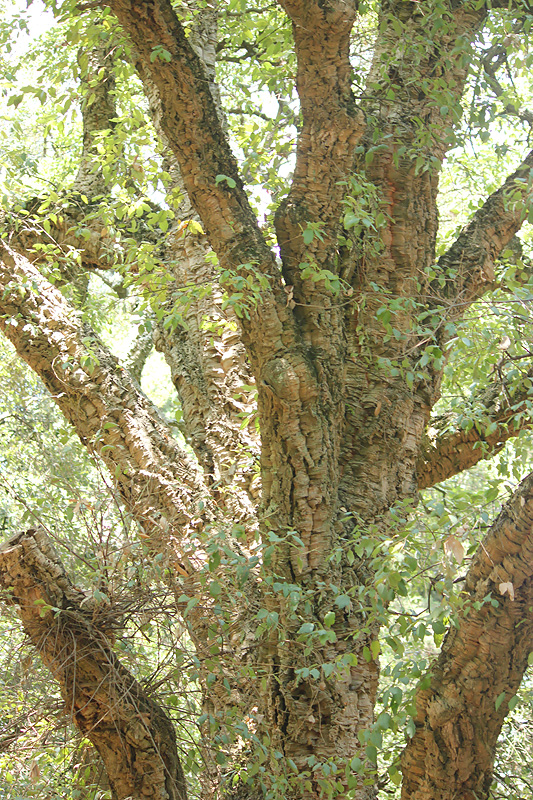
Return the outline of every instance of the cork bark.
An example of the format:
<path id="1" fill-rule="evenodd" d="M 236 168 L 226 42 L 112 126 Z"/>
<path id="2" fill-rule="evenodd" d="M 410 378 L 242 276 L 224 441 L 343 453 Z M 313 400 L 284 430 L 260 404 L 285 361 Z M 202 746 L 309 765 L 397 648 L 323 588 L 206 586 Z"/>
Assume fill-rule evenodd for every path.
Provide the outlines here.
<path id="1" fill-rule="evenodd" d="M 44 529 L 31 529 L 13 537 L 0 547 L 0 584 L 8 603 L 15 606 L 26 633 L 59 685 L 67 713 L 80 731 L 97 749 L 104 764 L 114 800 L 144 800 L 149 797 L 159 800 L 186 800 L 187 796 L 184 774 L 177 754 L 175 732 L 171 721 L 115 656 L 112 647 L 112 636 L 105 633 L 106 623 L 97 604 L 71 583 Z"/>
<path id="2" fill-rule="evenodd" d="M 484 800 L 489 797 L 496 741 L 509 707 L 509 702 L 517 691 L 527 666 L 533 638 L 533 477 L 529 476 L 523 481 L 511 500 L 505 506 L 478 550 L 468 573 L 463 593 L 464 605 L 446 637 L 439 656 L 430 671 L 430 688 L 418 691 L 415 718 L 416 732 L 407 746 L 402 759 L 403 782 L 402 797 L 411 800 L 432 800 L 439 797 L 443 800 Z"/>

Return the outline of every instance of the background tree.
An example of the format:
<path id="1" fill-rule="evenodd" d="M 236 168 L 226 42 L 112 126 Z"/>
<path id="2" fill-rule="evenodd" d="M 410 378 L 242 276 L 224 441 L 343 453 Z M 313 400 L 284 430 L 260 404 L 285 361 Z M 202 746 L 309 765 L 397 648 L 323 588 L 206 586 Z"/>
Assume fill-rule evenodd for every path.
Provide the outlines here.
<path id="1" fill-rule="evenodd" d="M 19 354 L 37 374 L 97 465 L 104 464 L 116 504 L 99 542 L 74 586 L 40 523 L 9 538 L 0 554 L 6 603 L 17 606 L 26 633 L 59 685 L 69 716 L 102 757 L 114 798 L 186 797 L 173 725 L 148 688 L 122 661 L 134 622 L 146 612 L 156 584 L 163 624 L 159 650 L 173 658 L 178 689 L 195 680 L 202 693 L 198 746 L 207 765 L 202 792 L 247 797 L 371 797 L 400 783 L 397 732 L 403 721 L 409 738 L 401 760 L 403 798 L 488 798 L 497 738 L 517 695 L 532 647 L 531 519 L 533 478 L 501 458 L 485 493 L 474 479 L 471 493 L 493 503 L 506 470 L 522 480 L 492 525 L 487 510 L 466 509 L 456 483 L 425 500 L 428 516 L 417 510 L 418 493 L 473 467 L 530 426 L 529 275 L 526 244 L 515 238 L 530 212 L 532 154 L 527 155 L 529 9 L 497 3 L 382 2 L 380 7 L 290 0 L 262 7 L 111 0 L 104 5 L 51 4 L 60 24 L 45 37 L 60 57 L 51 61 L 43 41 L 38 80 L 10 93 L 7 104 L 23 109 L 27 94 L 44 103 L 32 138 L 12 119 L 4 168 L 11 185 L 3 219 L 0 326 Z M 120 363 L 100 338 L 103 285 L 121 297 L 140 322 L 138 338 Z M 136 383 L 151 342 L 165 355 L 179 400 L 177 425 L 171 425 Z M 422 646 L 430 629 L 441 650 L 432 665 L 404 657 L 406 638 Z M 148 574 L 131 544 L 133 525 L 152 564 Z M 384 649 L 384 688 L 377 715 L 379 650 Z M 81 110 L 81 125 L 64 124 L 74 99 Z M 4 63 L 5 80 L 16 86 L 16 63 Z M 378 750 L 389 757 L 385 777 L 378 772 Z M 437 199 L 442 186 L 444 223 L 439 230 Z M 466 555 L 471 558 L 466 575 L 453 571 Z M 192 664 L 182 669 L 186 633 Z M 448 402 L 437 407 L 445 379 Z M 409 677 L 421 680 L 410 696 Z M 464 172 L 456 197 L 448 194 Z"/>

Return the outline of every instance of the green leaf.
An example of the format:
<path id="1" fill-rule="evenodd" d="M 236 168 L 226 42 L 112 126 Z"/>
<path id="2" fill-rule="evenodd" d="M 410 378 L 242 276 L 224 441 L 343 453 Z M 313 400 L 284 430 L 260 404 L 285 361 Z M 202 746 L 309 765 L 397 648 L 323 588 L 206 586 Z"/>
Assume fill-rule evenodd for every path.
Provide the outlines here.
<path id="1" fill-rule="evenodd" d="M 509 711 L 513 711 L 519 703 L 520 702 L 520 698 L 516 695 L 515 695 L 509 700 L 508 707 L 509 707 Z"/>
<path id="2" fill-rule="evenodd" d="M 217 185 L 221 183 L 222 182 L 226 182 L 229 188 L 234 188 L 236 187 L 236 181 L 232 178 L 222 174 L 218 174 L 215 179 L 215 184 Z"/>
<path id="3" fill-rule="evenodd" d="M 345 229 L 349 229 L 360 223 L 360 217 L 352 211 L 348 211 L 344 216 L 343 224 Z"/>
<path id="4" fill-rule="evenodd" d="M 347 608 L 351 606 L 351 601 L 349 596 L 345 594 L 342 594 L 335 598 L 335 603 L 339 608 L 343 609 Z"/>
<path id="5" fill-rule="evenodd" d="M 298 631 L 298 634 L 307 634 L 312 633 L 315 627 L 314 623 L 308 622 L 302 624 Z"/>
<path id="6" fill-rule="evenodd" d="M 325 615 L 324 620 L 324 624 L 326 627 L 330 627 L 334 624 L 335 620 L 335 613 L 332 611 L 330 611 Z"/>

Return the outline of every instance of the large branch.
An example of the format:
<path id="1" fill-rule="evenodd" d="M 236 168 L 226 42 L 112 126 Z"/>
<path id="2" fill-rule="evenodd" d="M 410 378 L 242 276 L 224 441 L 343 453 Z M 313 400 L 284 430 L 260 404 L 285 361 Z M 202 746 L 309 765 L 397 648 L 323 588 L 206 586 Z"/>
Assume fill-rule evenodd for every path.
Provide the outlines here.
<path id="1" fill-rule="evenodd" d="M 455 317 L 461 316 L 469 305 L 495 284 L 495 263 L 500 253 L 511 241 L 524 222 L 533 199 L 533 149 L 520 165 L 496 191 L 492 193 L 476 212 L 447 252 L 439 258 L 437 266 L 439 275 L 447 280 L 443 289 L 435 279 L 431 287 L 437 299 L 451 306 L 448 313 Z"/>
<path id="2" fill-rule="evenodd" d="M 16 606 L 26 634 L 59 685 L 67 713 L 82 733 L 97 749 L 104 763 L 115 800 L 186 800 L 187 795 L 184 775 L 177 755 L 176 738 L 172 722 L 114 655 L 110 642 L 98 620 L 99 606 L 70 582 L 56 552 L 41 528 L 16 535 L 0 547 L 0 584 L 9 603 Z"/>
<path id="3" fill-rule="evenodd" d="M 56 203 L 51 203 L 39 213 L 43 198 L 30 202 L 23 213 L 6 212 L 2 220 L 2 230 L 6 232 L 10 247 L 23 254 L 31 254 L 31 262 L 46 265 L 51 263 L 58 268 L 65 281 L 70 281 L 77 278 L 81 270 L 110 270 L 123 260 L 123 249 L 115 233 L 110 232 L 108 225 L 100 216 L 97 204 L 85 201 L 77 192 L 73 192 L 65 199 L 61 199 Z M 152 232 L 144 229 L 144 237 L 155 238 Z"/>
<path id="4" fill-rule="evenodd" d="M 166 547 L 184 539 L 200 525 L 205 511 L 199 510 L 210 503 L 199 468 L 173 438 L 167 425 L 153 406 L 103 345 L 88 325 L 83 322 L 57 289 L 47 282 L 27 260 L 2 246 L 0 253 L 0 327 L 14 345 L 18 353 L 41 378 L 64 415 L 74 426 L 83 443 L 101 458 L 109 469 L 121 497 L 136 518 L 154 537 L 154 541 L 163 541 Z"/>
<path id="5" fill-rule="evenodd" d="M 364 105 L 374 119 L 362 141 L 361 171 L 378 188 L 383 221 L 377 236 L 362 232 L 353 247 L 343 277 L 351 279 L 361 300 L 349 336 L 349 348 L 355 356 L 347 361 L 346 392 L 346 425 L 341 458 L 344 469 L 341 488 L 345 504 L 365 515 L 378 514 L 396 501 L 399 487 L 415 494 L 418 446 L 440 388 L 441 372 L 430 368 L 430 379 L 416 380 L 412 391 L 405 392 L 405 376 L 392 377 L 383 391 L 382 375 L 374 375 L 365 363 L 364 349 L 369 342 L 375 359 L 390 365 L 411 363 L 414 375 L 421 343 L 419 302 L 438 308 L 434 316 L 436 338 L 444 334 L 443 315 L 461 316 L 477 293 L 465 287 L 464 275 L 469 269 L 462 246 L 453 247 L 453 264 L 443 259 L 434 282 L 425 277 L 435 270 L 435 244 L 438 232 L 437 199 L 440 167 L 461 114 L 461 99 L 468 74 L 469 52 L 489 10 L 485 4 L 452 3 L 444 25 L 440 8 L 431 2 L 407 3 L 396 0 L 383 0 L 374 54 Z M 501 203 L 493 216 L 486 218 L 485 238 L 499 239 L 500 247 L 511 239 L 524 216 L 522 190 L 518 187 L 519 203 Z M 446 86 L 446 102 L 443 106 L 434 93 L 435 79 Z M 383 308 L 389 303 L 383 290 L 391 297 L 390 316 L 395 335 L 390 335 L 390 323 L 384 325 Z M 449 284 L 442 290 L 437 282 L 450 265 Z M 389 449 L 380 446 L 384 435 L 391 444 Z M 382 481 L 393 463 L 393 477 Z M 507 224 L 509 215 L 521 217 Z M 478 262 L 485 264 L 484 248 Z"/>
<path id="6" fill-rule="evenodd" d="M 516 693 L 528 664 L 528 656 L 533 647 L 533 474 L 523 481 L 503 510 L 478 549 L 468 573 L 462 598 L 463 602 L 444 641 L 440 655 L 430 669 L 431 685 L 417 693 L 415 721 L 416 732 L 404 751 L 402 763 L 404 778 L 402 798 L 414 800 L 469 798 L 487 799 L 490 786 L 495 745 L 511 699 Z"/>
<path id="7" fill-rule="evenodd" d="M 353 170 L 355 149 L 364 130 L 363 113 L 357 108 L 351 89 L 350 36 L 356 15 L 356 2 L 303 2 L 299 0 L 279 0 L 291 20 L 297 59 L 297 87 L 303 124 L 298 138 L 295 171 L 289 194 L 276 213 L 276 230 L 287 283 L 295 287 L 295 300 L 310 304 L 318 288 L 310 278 L 302 286 L 301 263 L 313 259 L 319 268 L 332 270 L 338 246 L 338 236 L 342 228 L 342 200 L 346 190 L 346 180 Z M 318 234 L 309 242 L 304 242 L 303 233 L 309 223 L 319 223 Z"/>
<path id="8" fill-rule="evenodd" d="M 516 436 L 523 430 L 532 426 L 531 397 L 529 384 L 533 373 L 529 372 L 525 377 L 524 386 L 514 390 L 503 381 L 487 386 L 477 399 L 472 410 L 472 426 L 467 429 L 457 427 L 456 414 L 449 412 L 432 419 L 425 438 L 422 442 L 417 464 L 418 489 L 428 488 L 473 466 L 480 461 L 498 452 L 506 441 Z"/>
<path id="9" fill-rule="evenodd" d="M 178 161 L 184 185 L 191 202 L 199 215 L 211 246 L 217 255 L 223 269 L 250 279 L 255 288 L 250 291 L 249 283 L 243 290 L 247 299 L 260 289 L 260 303 L 257 296 L 244 315 L 243 326 L 248 334 L 249 350 L 253 359 L 256 354 L 269 354 L 281 347 L 279 339 L 283 322 L 290 319 L 274 255 L 262 235 L 242 184 L 237 165 L 220 122 L 206 73 L 199 57 L 195 52 L 169 0 L 150 0 L 141 4 L 128 0 L 108 0 L 108 4 L 127 34 L 135 49 L 135 64 L 145 88 L 156 129 L 162 131 Z"/>

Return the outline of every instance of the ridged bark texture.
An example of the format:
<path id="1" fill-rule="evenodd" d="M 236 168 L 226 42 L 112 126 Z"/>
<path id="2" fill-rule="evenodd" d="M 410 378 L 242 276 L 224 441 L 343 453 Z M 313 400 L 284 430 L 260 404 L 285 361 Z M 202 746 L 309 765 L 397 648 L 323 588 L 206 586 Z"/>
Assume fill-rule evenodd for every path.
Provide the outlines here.
<path id="1" fill-rule="evenodd" d="M 0 585 L 9 603 L 15 605 L 27 635 L 59 685 L 67 713 L 81 732 L 98 750 L 105 766 L 114 800 L 187 800 L 185 780 L 177 754 L 173 723 L 113 654 L 110 638 L 105 634 L 105 614 L 97 603 L 73 586 L 66 574 L 56 552 L 42 529 L 31 529 L 9 540 L 0 547 Z"/>
<path id="2" fill-rule="evenodd" d="M 487 800 L 492 780 L 492 768 L 496 741 L 509 708 L 509 702 L 516 693 L 528 664 L 528 656 L 533 647 L 533 476 L 528 476 L 504 508 L 477 552 L 468 574 L 463 595 L 464 605 L 447 635 L 438 658 L 430 670 L 431 686 L 418 692 L 415 718 L 416 732 L 403 754 L 402 769 L 404 778 L 401 798 L 410 800 Z"/>

